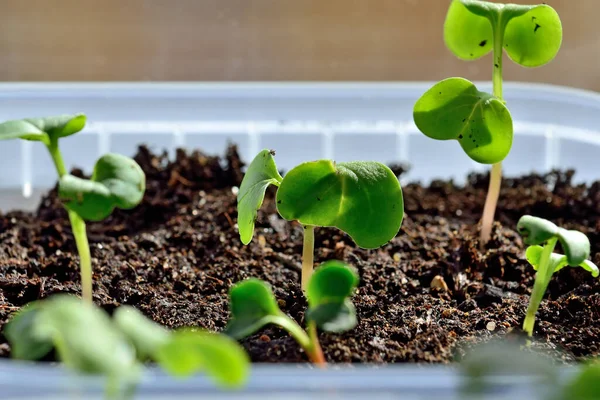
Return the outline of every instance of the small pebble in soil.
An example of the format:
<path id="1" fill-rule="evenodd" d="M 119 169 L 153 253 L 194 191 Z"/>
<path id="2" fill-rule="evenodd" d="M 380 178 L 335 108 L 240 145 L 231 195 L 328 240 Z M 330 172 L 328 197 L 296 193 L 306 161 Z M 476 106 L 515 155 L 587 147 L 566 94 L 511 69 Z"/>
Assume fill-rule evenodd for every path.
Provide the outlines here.
<path id="1" fill-rule="evenodd" d="M 486 329 L 490 331 L 494 331 L 496 328 L 496 323 L 493 321 L 491 321 L 487 323 L 486 328 Z"/>
<path id="2" fill-rule="evenodd" d="M 437 289 L 444 292 L 448 291 L 448 287 L 444 279 L 441 275 L 436 275 L 432 280 L 430 286 L 433 289 Z"/>

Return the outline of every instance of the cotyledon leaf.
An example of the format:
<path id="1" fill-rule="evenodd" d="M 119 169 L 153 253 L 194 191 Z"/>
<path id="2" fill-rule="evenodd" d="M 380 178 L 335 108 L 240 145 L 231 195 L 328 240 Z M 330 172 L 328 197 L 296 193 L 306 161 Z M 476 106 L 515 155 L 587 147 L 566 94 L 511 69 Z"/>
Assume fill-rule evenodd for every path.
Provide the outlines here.
<path id="1" fill-rule="evenodd" d="M 301 223 L 307 225 L 336 227 L 349 234 L 358 246 L 365 248 L 377 248 L 388 242 L 398 233 L 404 215 L 402 191 L 398 179 L 390 169 L 381 163 L 368 161 L 358 162 L 336 163 L 330 160 L 320 160 L 300 164 L 286 174 L 277 192 L 277 208 L 282 217 L 287 220 L 297 220 Z"/>
<path id="2" fill-rule="evenodd" d="M 504 103 L 492 95 L 478 90 L 472 82 L 462 78 L 448 78 L 436 84 L 424 94 L 415 104 L 413 115 L 415 123 L 420 130 L 428 137 L 439 140 L 457 140 L 467 155 L 476 162 L 487 164 L 494 164 L 503 160 L 508 154 L 512 146 L 513 134 L 513 127 L 511 115 Z"/>
<path id="3" fill-rule="evenodd" d="M 56 139 L 74 134 L 80 131 L 84 128 L 86 121 L 86 116 L 82 114 L 64 115 L 40 118 L 29 118 L 18 120 L 11 120 L 0 124 L 0 140 L 14 139 L 19 138 L 28 140 L 41 141 L 48 145 L 51 137 Z"/>
<path id="4" fill-rule="evenodd" d="M 84 179 L 67 174 L 62 177 L 59 182 L 59 196 L 67 208 L 75 212 L 85 220 L 99 221 L 110 215 L 114 208 L 131 209 L 141 202 L 145 191 L 145 175 L 142 169 L 133 159 L 117 154 L 110 153 L 101 157 L 97 162 L 94 168 L 94 172 L 90 180 Z"/>
<path id="5" fill-rule="evenodd" d="M 267 150 L 262 150 L 254 159 L 249 166 L 246 172 L 240 187 L 237 198 L 238 208 L 238 227 L 242 244 L 248 244 L 252 240 L 257 212 L 262 204 L 268 186 L 272 184 L 278 186 L 282 180 L 282 178 L 278 171 L 273 157 L 274 152 Z"/>

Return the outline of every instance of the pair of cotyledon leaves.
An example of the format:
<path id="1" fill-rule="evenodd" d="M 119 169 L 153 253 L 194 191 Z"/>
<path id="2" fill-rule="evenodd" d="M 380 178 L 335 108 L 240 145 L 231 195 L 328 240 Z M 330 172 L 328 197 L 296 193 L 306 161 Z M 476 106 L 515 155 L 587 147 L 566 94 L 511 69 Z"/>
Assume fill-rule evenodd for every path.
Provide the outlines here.
<path id="1" fill-rule="evenodd" d="M 135 207 L 142 199 L 145 189 L 145 176 L 142 170 L 135 161 L 122 155 L 110 153 L 102 156 L 95 164 L 93 174 L 90 180 L 80 178 L 69 174 L 62 176 L 59 181 L 59 195 L 67 208 L 75 212 L 85 220 L 98 221 L 107 217 L 115 208 L 128 209 Z M 59 139 L 75 134 L 84 128 L 86 121 L 85 115 L 66 115 L 43 118 L 34 118 L 8 121 L 0 124 L 0 140 L 13 139 L 21 139 L 39 141 L 49 146 L 53 143 L 57 143 Z"/>
<path id="2" fill-rule="evenodd" d="M 378 162 L 358 162 L 336 163 L 330 160 L 322 160 L 303 163 L 292 169 L 282 178 L 278 172 L 272 152 L 264 150 L 259 153 L 248 167 L 238 194 L 238 225 L 241 241 L 246 245 L 252 240 L 257 212 L 263 202 L 266 190 L 269 185 L 279 186 L 276 196 L 277 210 L 285 220 L 297 220 L 304 225 L 336 227 L 349 234 L 358 246 L 366 248 L 378 248 L 394 237 L 399 230 L 403 216 L 403 201 L 401 188 L 398 179 L 388 167 Z"/>
<path id="3" fill-rule="evenodd" d="M 333 332 L 340 332 L 352 329 L 356 324 L 355 308 L 349 298 L 353 293 L 359 281 L 358 275 L 352 268 L 341 262 L 332 260 L 324 263 L 312 274 L 308 284 L 306 294 L 308 301 L 308 309 L 306 313 L 306 322 L 313 322 L 323 330 Z M 230 292 L 231 320 L 225 331 L 234 338 L 241 339 L 255 332 L 267 324 L 276 324 L 293 333 L 295 322 L 281 311 L 269 285 L 257 279 L 249 279 L 234 286 Z"/>
<path id="4" fill-rule="evenodd" d="M 526 257 L 529 263 L 537 270 L 539 267 L 543 249 L 540 245 L 555 237 L 560 243 L 565 255 L 554 253 L 550 255 L 550 264 L 548 267 L 550 271 L 555 272 L 566 266 L 576 267 L 580 267 L 588 271 L 595 277 L 599 277 L 599 271 L 597 266 L 588 259 L 590 255 L 590 242 L 586 235 L 578 231 L 563 229 L 551 222 L 541 218 L 526 215 L 521 217 L 517 225 L 518 232 L 522 235 L 524 243 L 530 245 L 526 252 Z"/>
<path id="5" fill-rule="evenodd" d="M 452 0 L 444 26 L 444 34 L 446 45 L 457 57 L 467 60 L 477 59 L 492 51 L 494 44 L 494 31 L 503 33 L 503 48 L 514 62 L 525 67 L 536 67 L 548 63 L 556 56 L 562 41 L 562 28 L 560 18 L 554 9 L 547 5 L 526 5 L 504 4 L 473 0 Z M 474 84 L 464 78 L 449 78 L 438 83 L 424 94 L 416 103 L 414 109 L 414 120 L 417 126 L 425 135 L 437 140 L 457 140 L 467 155 L 475 161 L 486 164 L 492 164 L 502 161 L 508 154 L 512 146 L 513 130 L 512 118 L 503 101 L 490 94 L 478 91 Z M 493 61 L 498 69 L 497 61 Z"/>
<path id="6" fill-rule="evenodd" d="M 17 359 L 38 360 L 55 347 L 59 359 L 68 367 L 81 373 L 100 374 L 122 383 L 135 382 L 141 368 L 141 361 L 152 359 L 172 375 L 184 377 L 203 370 L 222 386 L 240 386 L 248 377 L 249 361 L 245 352 L 235 341 L 224 335 L 186 329 L 170 331 L 151 321 L 133 307 L 123 306 L 116 310 L 112 319 L 100 308 L 69 295 L 56 295 L 48 299 L 30 303 L 15 315 L 3 330 L 11 346 L 12 356 Z"/>

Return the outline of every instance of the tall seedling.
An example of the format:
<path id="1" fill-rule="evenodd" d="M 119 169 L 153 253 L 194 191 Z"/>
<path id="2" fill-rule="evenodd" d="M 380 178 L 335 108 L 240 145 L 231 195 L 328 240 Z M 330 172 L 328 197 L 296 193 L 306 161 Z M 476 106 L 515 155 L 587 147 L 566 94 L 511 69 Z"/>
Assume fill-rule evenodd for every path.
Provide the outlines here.
<path id="1" fill-rule="evenodd" d="M 489 240 L 496 207 L 500 191 L 502 171 L 502 162 L 511 149 L 513 138 L 513 125 L 511 116 L 503 101 L 503 48 L 513 61 L 524 67 L 537 67 L 548 63 L 556 56 L 562 41 L 562 28 L 560 19 L 556 11 L 548 5 L 526 5 L 504 4 L 473 0 L 452 0 L 444 26 L 444 36 L 447 47 L 460 59 L 474 60 L 492 52 L 492 72 L 493 94 L 479 91 L 474 84 L 464 78 L 450 78 L 437 83 L 418 100 L 414 108 L 414 120 L 417 126 L 426 136 L 440 140 L 457 140 L 468 156 L 476 162 L 492 165 L 489 187 L 482 218 L 481 239 L 482 246 Z"/>

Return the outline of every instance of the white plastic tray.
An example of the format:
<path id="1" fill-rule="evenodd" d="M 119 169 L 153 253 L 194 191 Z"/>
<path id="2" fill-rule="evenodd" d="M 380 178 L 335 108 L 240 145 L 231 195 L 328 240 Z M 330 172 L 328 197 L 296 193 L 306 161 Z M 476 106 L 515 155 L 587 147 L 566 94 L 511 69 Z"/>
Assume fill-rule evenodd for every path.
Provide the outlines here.
<path id="1" fill-rule="evenodd" d="M 210 84 L 187 83 L 123 84 L 0 84 L 0 120 L 67 113 L 86 112 L 90 122 L 84 133 L 65 139 L 61 144 L 68 166 L 79 166 L 89 171 L 99 155 L 109 151 L 132 155 L 141 142 L 158 151 L 183 146 L 221 154 L 229 141 L 239 144 L 242 156 L 248 161 L 260 148 L 276 149 L 278 166 L 286 170 L 302 161 L 326 157 L 340 161 L 364 159 L 411 164 L 412 169 L 403 181 L 451 178 L 462 182 L 468 172 L 487 168 L 470 161 L 455 142 L 445 143 L 431 140 L 420 134 L 412 122 L 412 105 L 432 83 L 330 84 Z M 142 399 L 201 398 L 292 399 L 300 398 L 357 399 L 457 399 L 460 376 L 454 369 L 445 367 L 391 366 L 382 369 L 362 368 L 344 368 L 325 372 L 279 366 L 255 368 L 248 389 L 234 394 L 217 392 L 207 380 L 201 377 L 178 383 L 152 370 L 144 378 L 138 398 Z M 600 180 L 600 94 L 543 85 L 507 83 L 505 94 L 515 122 L 515 144 L 504 165 L 508 176 L 534 171 L 543 172 L 555 167 L 577 169 L 576 181 Z M 45 149 L 38 143 L 12 141 L 0 143 L 0 210 L 34 209 L 41 193 L 56 182 L 56 177 Z M 0 399 L 95 399 L 101 397 L 101 383 L 94 379 L 74 378 L 61 369 L 40 365 L 27 365 L 0 359 Z M 500 381 L 486 399 L 534 398 L 525 378 L 513 376 Z"/>
<path id="2" fill-rule="evenodd" d="M 461 183 L 469 171 L 483 171 L 486 167 L 471 161 L 454 141 L 447 143 L 432 140 L 419 133 L 412 121 L 412 105 L 431 83 L 249 84 L 155 83 L 150 84 L 116 83 L 57 83 L 0 84 L 0 120 L 67 113 L 86 112 L 90 122 L 83 133 L 64 139 L 61 143 L 66 163 L 89 171 L 99 155 L 109 151 L 132 155 L 141 142 L 156 150 L 166 149 L 172 152 L 177 147 L 200 148 L 211 153 L 222 153 L 228 141 L 238 143 L 244 160 L 249 160 L 263 147 L 277 150 L 277 163 L 280 168 L 289 169 L 301 161 L 330 158 L 340 161 L 367 159 L 385 162 L 407 162 L 413 167 L 403 181 L 429 181 L 434 178 L 452 178 Z M 505 162 L 505 174 L 514 175 L 534 171 L 543 172 L 555 167 L 577 169 L 576 181 L 593 181 L 600 177 L 600 94 L 545 85 L 506 83 L 504 92 L 515 123 L 514 147 Z M 56 176 L 46 149 L 38 143 L 19 141 L 0 142 L 0 210 L 35 207 L 39 193 L 54 184 Z M 483 83 L 481 87 L 489 90 L 489 84 Z"/>

